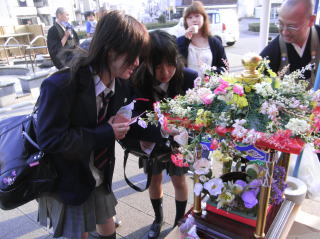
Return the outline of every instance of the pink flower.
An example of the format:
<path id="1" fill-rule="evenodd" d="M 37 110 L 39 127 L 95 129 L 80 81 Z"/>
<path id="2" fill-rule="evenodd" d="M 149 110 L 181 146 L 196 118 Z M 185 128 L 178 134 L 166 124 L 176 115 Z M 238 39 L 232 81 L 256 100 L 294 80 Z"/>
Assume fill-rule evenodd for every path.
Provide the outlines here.
<path id="1" fill-rule="evenodd" d="M 226 92 L 226 89 L 229 85 L 229 83 L 220 78 L 219 80 L 220 84 L 214 91 L 214 94 L 226 94 L 227 90 Z"/>
<path id="2" fill-rule="evenodd" d="M 227 92 L 225 88 L 226 87 L 221 87 L 221 85 L 214 90 L 214 94 L 219 95 L 227 94 L 225 93 Z"/>
<path id="3" fill-rule="evenodd" d="M 242 86 L 238 85 L 234 85 L 233 90 L 233 92 L 241 96 L 244 94 L 244 91 Z"/>
<path id="4" fill-rule="evenodd" d="M 218 148 L 219 144 L 219 142 L 215 139 L 214 138 L 211 142 L 210 149 L 214 150 Z"/>
<path id="5" fill-rule="evenodd" d="M 202 102 L 206 105 L 210 105 L 212 103 L 214 96 L 214 94 L 210 93 L 206 93 L 208 94 L 201 95 L 200 98 Z"/>
<path id="6" fill-rule="evenodd" d="M 226 80 L 225 82 L 222 78 L 219 79 L 220 85 L 220 86 L 223 85 L 221 86 L 228 87 L 229 85 L 229 84 Z"/>
<path id="7" fill-rule="evenodd" d="M 182 162 L 184 161 L 183 159 L 183 155 L 181 154 L 172 154 L 171 156 L 171 160 L 175 166 L 176 165 L 178 167 L 187 167 L 189 166 L 188 163 Z"/>

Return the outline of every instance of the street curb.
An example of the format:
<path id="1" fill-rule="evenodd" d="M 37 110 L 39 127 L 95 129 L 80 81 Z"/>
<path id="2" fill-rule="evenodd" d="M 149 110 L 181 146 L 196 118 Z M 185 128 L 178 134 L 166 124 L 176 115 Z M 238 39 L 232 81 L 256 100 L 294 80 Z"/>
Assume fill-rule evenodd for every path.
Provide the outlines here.
<path id="1" fill-rule="evenodd" d="M 22 102 L 14 105 L 12 105 L 8 107 L 0 108 L 0 114 L 5 113 L 11 111 L 15 109 L 18 109 L 26 106 L 33 105 L 35 104 L 35 100 L 31 100 L 33 101 Z"/>

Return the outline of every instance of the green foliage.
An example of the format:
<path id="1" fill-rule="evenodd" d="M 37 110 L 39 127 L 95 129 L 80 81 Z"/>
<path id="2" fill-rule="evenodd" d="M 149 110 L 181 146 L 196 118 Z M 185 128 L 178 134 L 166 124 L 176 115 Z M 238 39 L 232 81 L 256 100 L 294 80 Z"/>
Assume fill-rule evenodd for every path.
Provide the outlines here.
<path id="1" fill-rule="evenodd" d="M 87 36 L 86 31 L 77 31 L 77 36 L 78 34 L 79 39 L 85 39 Z"/>
<path id="2" fill-rule="evenodd" d="M 166 23 L 166 16 L 163 14 L 161 14 L 158 19 L 158 22 L 161 23 Z"/>
<path id="3" fill-rule="evenodd" d="M 161 28 L 165 28 L 175 26 L 177 23 L 177 21 L 167 21 L 169 22 L 161 23 L 146 23 L 145 25 L 148 30 L 158 29 Z"/>
<path id="4" fill-rule="evenodd" d="M 249 25 L 248 23 L 249 31 L 257 32 L 260 32 L 260 23 L 250 23 Z M 276 24 L 272 23 L 270 23 L 269 28 L 269 33 L 279 33 L 279 30 Z"/>
<path id="5" fill-rule="evenodd" d="M 268 116 L 260 113 L 260 108 L 264 100 L 262 97 L 252 92 L 247 95 L 248 102 L 250 102 L 250 106 L 249 106 L 247 114 L 247 123 L 250 129 L 254 129 L 261 132 L 265 132 L 267 123 L 269 121 Z"/>

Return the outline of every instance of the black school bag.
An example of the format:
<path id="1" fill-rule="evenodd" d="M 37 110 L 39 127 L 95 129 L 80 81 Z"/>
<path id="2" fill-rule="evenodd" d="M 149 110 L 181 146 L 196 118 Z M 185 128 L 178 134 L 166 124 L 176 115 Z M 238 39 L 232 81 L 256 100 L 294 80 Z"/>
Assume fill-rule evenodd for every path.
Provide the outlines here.
<path id="1" fill-rule="evenodd" d="M 118 142 L 124 150 L 124 160 L 123 164 L 124 172 L 124 176 L 125 180 L 130 187 L 137 191 L 142 192 L 146 190 L 149 186 L 151 182 L 152 174 L 152 169 L 154 161 L 159 161 L 166 162 L 169 160 L 172 153 L 172 148 L 174 145 L 172 138 L 164 139 L 157 143 L 156 144 L 151 154 L 149 155 L 142 151 L 140 145 L 139 140 L 128 137 Z M 126 173 L 126 166 L 129 154 L 133 154 L 135 156 L 139 158 L 139 167 L 142 168 L 142 161 L 146 161 L 145 167 L 146 166 L 145 170 L 147 173 L 147 182 L 145 187 L 141 188 L 134 184 L 127 178 Z"/>
<path id="2" fill-rule="evenodd" d="M 13 209 L 39 197 L 42 193 L 49 192 L 53 189 L 55 180 L 58 177 L 55 169 L 48 159 L 47 161 L 45 155 L 40 149 L 36 142 L 36 114 L 35 112 L 30 115 L 22 115 L 8 118 L 4 120 L 0 121 L 0 208 L 6 210 Z"/>

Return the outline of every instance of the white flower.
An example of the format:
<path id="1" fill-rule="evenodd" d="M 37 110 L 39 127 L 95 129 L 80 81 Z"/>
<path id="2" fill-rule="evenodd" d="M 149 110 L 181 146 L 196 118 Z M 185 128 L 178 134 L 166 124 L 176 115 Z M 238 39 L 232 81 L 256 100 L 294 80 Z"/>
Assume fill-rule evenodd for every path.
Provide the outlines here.
<path id="1" fill-rule="evenodd" d="M 265 101 L 262 105 L 260 111 L 263 114 L 269 115 L 267 116 L 272 120 L 276 120 L 278 115 L 279 115 L 279 111 L 277 105 L 274 103 L 270 101 Z"/>
<path id="2" fill-rule="evenodd" d="M 262 96 L 266 98 L 267 97 L 274 95 L 275 92 L 274 91 L 272 88 L 272 87 L 271 83 L 265 82 L 260 82 L 262 83 L 258 83 L 254 85 L 254 87 L 256 91 L 256 93 L 261 95 Z"/>
<path id="3" fill-rule="evenodd" d="M 204 183 L 208 181 L 208 178 L 204 175 L 200 175 L 199 179 L 200 181 L 200 182 Z"/>
<path id="4" fill-rule="evenodd" d="M 160 102 L 155 102 L 154 105 L 154 111 L 159 115 L 161 115 L 160 104 Z"/>
<path id="5" fill-rule="evenodd" d="M 201 193 L 203 189 L 203 185 L 200 183 L 195 183 L 194 186 L 194 192 L 196 196 L 199 196 Z"/>
<path id="6" fill-rule="evenodd" d="M 222 179 L 220 178 L 213 178 L 204 184 L 204 189 L 205 189 L 213 196 L 217 196 L 217 195 L 221 194 L 222 189 L 224 185 Z"/>
<path id="7" fill-rule="evenodd" d="M 200 78 L 202 77 L 197 77 L 194 81 L 194 87 L 196 88 L 201 86 L 202 79 Z"/>
<path id="8" fill-rule="evenodd" d="M 306 133 L 310 128 L 310 126 L 307 122 L 306 120 L 294 118 L 291 118 L 285 127 L 290 130 L 291 130 L 294 135 L 298 135 Z"/>
<path id="9" fill-rule="evenodd" d="M 242 125 L 246 123 L 246 120 L 244 119 L 238 120 L 240 119 L 236 119 L 234 125 L 233 123 L 233 127 L 237 127 L 238 125 Z"/>
<path id="10" fill-rule="evenodd" d="M 200 175 L 204 175 L 208 174 L 211 166 L 210 163 L 210 161 L 204 158 L 202 158 L 200 159 L 195 161 L 195 163 L 193 165 L 194 169 L 196 174 Z"/>
<path id="11" fill-rule="evenodd" d="M 242 120 L 237 119 L 236 121 L 235 119 L 235 123 L 232 125 L 234 128 L 232 132 L 231 131 L 232 136 L 239 138 L 243 138 L 246 134 L 248 130 L 243 127 L 242 125 L 247 122 L 245 121 L 247 120 L 242 119 Z"/>
<path id="12" fill-rule="evenodd" d="M 253 129 L 252 129 L 248 131 L 247 132 L 242 141 L 242 143 L 249 144 L 255 144 L 257 140 L 261 137 L 259 133 Z"/>
<path id="13" fill-rule="evenodd" d="M 191 104 L 197 103 L 200 104 L 202 102 L 199 96 L 196 88 L 191 89 L 187 90 L 186 95 L 185 94 L 186 103 Z"/>
<path id="14" fill-rule="evenodd" d="M 295 108 L 299 107 L 300 103 L 300 101 L 296 99 L 293 97 L 292 97 L 289 102 L 289 107 L 291 108 Z"/>
<path id="15" fill-rule="evenodd" d="M 226 205 L 228 205 L 232 203 L 235 197 L 235 195 L 228 191 L 226 191 L 222 193 L 218 196 L 217 200 L 218 202 L 217 207 L 218 209 L 224 207 Z"/>

